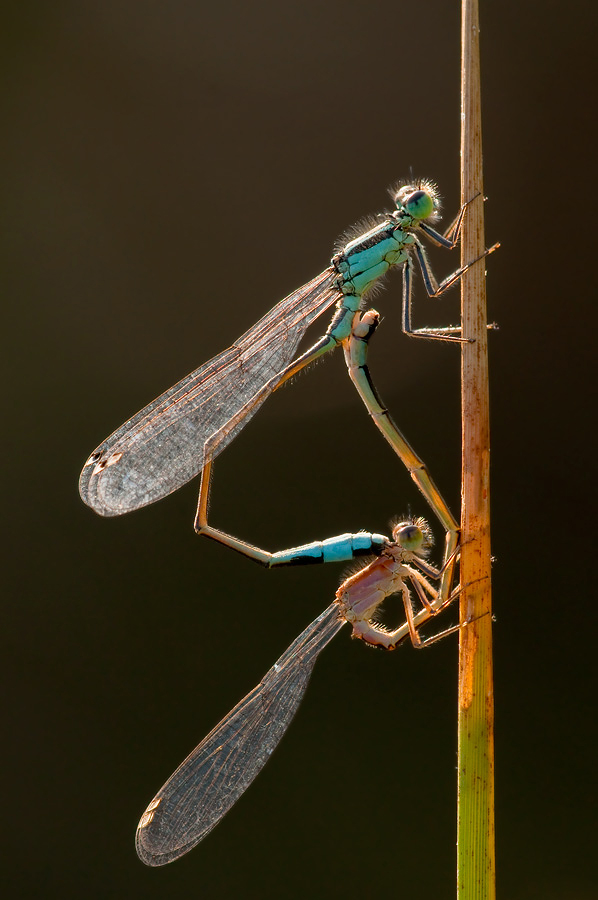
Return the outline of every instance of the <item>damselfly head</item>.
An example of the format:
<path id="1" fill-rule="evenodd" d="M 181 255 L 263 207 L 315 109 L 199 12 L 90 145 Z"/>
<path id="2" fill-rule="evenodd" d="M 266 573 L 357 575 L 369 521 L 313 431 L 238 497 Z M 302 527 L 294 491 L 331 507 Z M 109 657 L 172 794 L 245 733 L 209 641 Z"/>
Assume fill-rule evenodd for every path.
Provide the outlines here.
<path id="1" fill-rule="evenodd" d="M 426 555 L 433 542 L 432 533 L 426 520 L 422 518 L 418 518 L 414 520 L 402 521 L 394 525 L 392 532 L 393 540 L 403 549 L 421 555 Z"/>
<path id="2" fill-rule="evenodd" d="M 434 219 L 438 217 L 440 206 L 440 199 L 437 186 L 431 181 L 423 180 L 417 182 L 395 186 L 390 192 L 397 209 L 406 213 L 415 219 Z"/>

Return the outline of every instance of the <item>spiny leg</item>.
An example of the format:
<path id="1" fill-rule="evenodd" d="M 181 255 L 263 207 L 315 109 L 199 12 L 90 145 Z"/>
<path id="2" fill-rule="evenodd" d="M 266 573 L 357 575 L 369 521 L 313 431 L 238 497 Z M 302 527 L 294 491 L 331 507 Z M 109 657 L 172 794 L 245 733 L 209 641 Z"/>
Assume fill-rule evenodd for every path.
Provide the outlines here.
<path id="1" fill-rule="evenodd" d="M 465 339 L 452 336 L 460 333 L 461 326 L 450 326 L 440 329 L 429 328 L 413 329 L 411 325 L 411 298 L 412 264 L 408 259 L 403 271 L 403 331 L 410 336 L 449 341 L 464 342 Z M 433 273 L 424 248 L 415 237 L 414 246 L 428 295 L 433 298 L 439 296 L 461 278 L 464 272 L 482 258 L 497 249 L 500 245 L 496 243 L 481 255 L 445 278 L 439 285 Z M 480 195 L 479 191 L 476 195 L 462 205 L 456 217 L 442 234 L 425 221 L 419 222 L 419 230 L 424 234 L 437 246 L 451 250 L 455 248 L 459 240 L 464 215 L 467 208 Z"/>
<path id="2" fill-rule="evenodd" d="M 404 576 L 409 578 L 422 605 L 423 621 L 426 621 L 435 614 L 434 606 L 427 597 L 426 590 L 435 602 L 438 598 L 438 593 L 420 574 L 413 570 Z M 413 647 L 417 649 L 421 648 L 424 642 L 419 633 L 419 628 L 416 624 L 410 593 L 407 584 L 403 581 L 401 588 L 401 594 L 409 637 Z M 401 641 L 398 637 L 404 630 L 404 626 L 389 634 L 390 641 L 387 649 L 395 649 Z"/>
<path id="3" fill-rule="evenodd" d="M 413 264 L 410 258 L 404 264 L 402 275 L 402 331 L 407 335 L 413 337 L 421 337 L 433 340 L 462 343 L 467 341 L 457 335 L 461 333 L 461 326 L 448 326 L 440 330 L 427 328 L 417 329 L 412 329 L 412 292 Z"/>
<path id="4" fill-rule="evenodd" d="M 499 248 L 500 244 L 496 243 L 491 247 L 487 249 L 477 257 L 447 276 L 439 283 L 437 281 L 432 271 L 424 246 L 416 239 L 414 243 L 415 252 L 421 269 L 424 282 L 429 297 L 434 298 L 438 297 L 459 280 L 463 274 L 479 261 L 492 253 Z"/>
<path id="5" fill-rule="evenodd" d="M 413 329 L 411 321 L 412 275 L 413 264 L 409 258 L 404 265 L 403 271 L 402 330 L 410 336 L 428 339 L 462 343 L 468 340 L 452 335 L 461 332 L 460 326 L 449 326 L 439 329 L 427 328 Z M 423 278 L 427 294 L 431 298 L 436 298 L 452 286 L 476 263 L 496 250 L 501 245 L 497 243 L 476 258 L 447 276 L 438 284 L 430 265 L 425 248 L 416 238 L 413 244 Z"/>
<path id="6" fill-rule="evenodd" d="M 417 571 L 412 570 L 409 575 L 410 582 L 418 596 L 423 608 L 429 613 L 428 617 L 425 621 L 435 616 L 453 602 L 461 592 L 462 588 L 458 587 L 438 606 L 439 595 Z M 424 638 L 420 636 L 419 629 L 423 623 L 416 624 L 411 604 L 406 602 L 404 597 L 405 612 L 412 646 L 416 649 L 420 649 L 459 630 L 461 626 L 459 624 L 450 627 L 437 634 Z M 432 596 L 432 603 L 426 595 L 426 591 Z"/>
<path id="7" fill-rule="evenodd" d="M 444 553 L 439 592 L 440 604 L 448 597 L 452 582 L 454 566 L 459 540 L 459 526 L 431 477 L 424 462 L 416 453 L 400 431 L 381 402 L 372 381 L 367 365 L 368 343 L 379 322 L 379 314 L 374 310 L 370 310 L 362 315 L 356 315 L 351 336 L 344 343 L 345 358 L 350 377 L 375 424 L 404 464 L 446 532 Z"/>
<path id="8" fill-rule="evenodd" d="M 439 604 L 439 592 L 434 590 L 428 582 L 413 567 L 409 567 L 408 577 L 422 604 L 423 609 L 416 615 L 412 617 L 412 623 L 416 636 L 415 641 L 412 633 L 412 629 L 409 623 L 409 612 L 406 605 L 405 609 L 410 638 L 415 649 L 420 649 L 459 631 L 475 621 L 479 616 L 474 617 L 422 639 L 419 634 L 419 628 L 454 602 L 460 595 L 464 591 L 477 581 L 484 579 L 477 579 L 464 585 L 458 585 L 443 602 Z M 422 569 L 422 559 L 415 558 L 411 561 Z M 431 602 L 425 597 L 425 590 L 433 598 Z"/>
<path id="9" fill-rule="evenodd" d="M 422 649 L 460 630 L 470 624 L 473 619 L 451 626 L 435 634 L 422 638 L 420 634 L 420 628 L 454 602 L 464 588 L 458 587 L 446 598 L 442 604 L 438 605 L 439 592 L 434 590 L 425 580 L 416 577 L 420 574 L 411 569 L 406 576 L 415 590 L 422 605 L 422 609 L 414 615 L 410 594 L 405 584 L 401 590 L 406 619 L 405 624 L 389 635 L 390 641 L 385 642 L 386 649 L 394 649 L 408 637 L 414 649 Z M 432 602 L 426 596 L 426 591 L 431 595 Z"/>

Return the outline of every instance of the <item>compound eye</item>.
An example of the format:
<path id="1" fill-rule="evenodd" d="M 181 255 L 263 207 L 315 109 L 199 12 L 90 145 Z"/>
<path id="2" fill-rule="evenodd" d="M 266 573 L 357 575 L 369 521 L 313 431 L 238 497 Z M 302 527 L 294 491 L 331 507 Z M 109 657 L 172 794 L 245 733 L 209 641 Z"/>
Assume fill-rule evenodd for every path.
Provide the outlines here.
<path id="1" fill-rule="evenodd" d="M 398 208 L 404 208 L 405 202 L 413 192 L 415 189 L 415 185 L 403 185 L 394 193 L 393 198 L 395 203 Z"/>
<path id="2" fill-rule="evenodd" d="M 404 202 L 404 208 L 408 214 L 417 219 L 425 219 L 429 217 L 434 213 L 435 209 L 434 201 L 431 195 L 426 191 L 420 189 L 415 191 L 406 198 Z"/>
<path id="3" fill-rule="evenodd" d="M 417 552 L 421 548 L 424 541 L 424 536 L 422 530 L 416 525 L 412 523 L 399 523 L 393 530 L 393 536 L 396 543 L 400 544 L 403 549 L 413 552 Z"/>

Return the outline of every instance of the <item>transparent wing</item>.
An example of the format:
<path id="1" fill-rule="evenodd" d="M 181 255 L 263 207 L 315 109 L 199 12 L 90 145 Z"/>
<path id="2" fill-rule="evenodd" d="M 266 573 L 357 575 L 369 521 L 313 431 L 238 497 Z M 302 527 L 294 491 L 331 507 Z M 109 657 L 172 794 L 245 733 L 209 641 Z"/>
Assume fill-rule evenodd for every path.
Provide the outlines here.
<path id="1" fill-rule="evenodd" d="M 339 295 L 334 283 L 337 274 L 330 268 L 283 300 L 230 347 L 200 367 L 156 399 L 118 429 L 94 451 L 83 468 L 79 485 L 82 499 L 98 513 L 105 516 L 119 515 L 154 502 L 176 490 L 200 472 L 203 466 L 203 449 L 205 441 L 221 429 L 272 378 L 272 391 L 277 387 L 276 377 L 291 360 L 305 331 L 314 320 L 335 302 Z M 219 445 L 218 453 L 227 445 L 266 398 L 266 393 Z"/>
<path id="2" fill-rule="evenodd" d="M 333 602 L 291 645 L 255 688 L 224 718 L 187 758 L 166 783 L 147 808 L 139 823 L 136 838 L 137 853 L 143 862 L 151 866 L 161 866 L 178 858 L 190 850 L 210 832 L 244 792 L 263 767 L 285 732 L 302 699 L 317 657 L 320 652 L 344 624 L 337 604 Z"/>

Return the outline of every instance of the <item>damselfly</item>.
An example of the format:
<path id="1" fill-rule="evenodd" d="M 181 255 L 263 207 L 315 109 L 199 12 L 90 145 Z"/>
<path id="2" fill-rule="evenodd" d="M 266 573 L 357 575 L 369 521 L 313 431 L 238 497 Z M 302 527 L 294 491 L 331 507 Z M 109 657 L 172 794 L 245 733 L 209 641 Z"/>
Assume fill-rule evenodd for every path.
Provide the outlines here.
<path id="1" fill-rule="evenodd" d="M 393 193 L 395 209 L 371 219 L 341 242 L 328 269 L 280 302 L 233 345 L 187 376 L 122 425 L 90 455 L 80 476 L 80 492 L 84 501 L 102 516 L 119 515 L 157 501 L 182 486 L 203 469 L 205 441 L 220 434 L 216 452 L 221 451 L 273 391 L 307 365 L 343 342 L 349 335 L 356 311 L 362 307 L 364 295 L 393 267 L 403 268 L 403 331 L 414 336 L 458 341 L 453 328 L 437 331 L 411 328 L 411 298 L 413 258 L 419 263 L 428 296 L 436 298 L 459 279 L 477 259 L 451 273 L 438 284 L 419 236 L 426 237 L 438 246 L 452 250 L 458 241 L 466 203 L 443 235 L 431 225 L 438 217 L 439 204 L 437 190 L 429 181 L 399 186 Z M 335 303 L 337 308 L 324 335 L 294 361 L 290 362 L 306 329 Z"/>
<path id="2" fill-rule="evenodd" d="M 282 563 L 327 561 L 369 553 L 378 554 L 373 562 L 342 583 L 333 603 L 301 633 L 259 683 L 207 736 L 177 769 L 147 807 L 138 825 L 136 843 L 138 855 L 146 865 L 160 866 L 175 860 L 190 850 L 213 829 L 260 772 L 285 732 L 301 702 L 318 655 L 347 621 L 352 627 L 353 635 L 371 645 L 392 650 L 409 636 L 416 648 L 456 629 L 451 628 L 426 640 L 420 638 L 417 628 L 454 598 L 456 592 L 442 605 L 428 578 L 438 578 L 441 572 L 426 561 L 428 530 L 424 520 L 397 524 L 390 540 L 381 535 L 360 533 L 342 536 L 273 555 Z M 380 605 L 391 594 L 401 594 L 407 622 L 391 632 L 375 618 Z M 413 588 L 422 605 L 417 615 L 413 610 L 408 584 Z M 202 478 L 209 478 L 211 463 L 207 461 Z"/>

